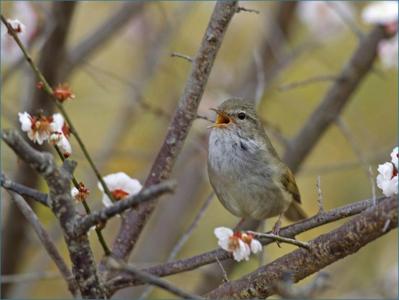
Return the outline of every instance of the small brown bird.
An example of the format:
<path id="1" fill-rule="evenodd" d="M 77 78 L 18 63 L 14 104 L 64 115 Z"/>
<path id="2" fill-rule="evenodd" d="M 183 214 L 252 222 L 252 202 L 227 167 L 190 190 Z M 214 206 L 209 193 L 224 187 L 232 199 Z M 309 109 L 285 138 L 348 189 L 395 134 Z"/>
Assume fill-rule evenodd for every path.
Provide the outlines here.
<path id="1" fill-rule="evenodd" d="M 299 205 L 301 203 L 299 191 L 292 173 L 279 157 L 266 134 L 262 125 L 256 114 L 254 104 L 241 99 L 230 99 L 223 102 L 216 110 L 217 116 L 209 137 L 208 166 L 208 172 L 211 185 L 223 206 L 234 215 L 243 218 L 251 218 L 257 220 L 262 220 L 283 214 L 290 220 L 294 221 L 306 218 L 306 214 Z"/>

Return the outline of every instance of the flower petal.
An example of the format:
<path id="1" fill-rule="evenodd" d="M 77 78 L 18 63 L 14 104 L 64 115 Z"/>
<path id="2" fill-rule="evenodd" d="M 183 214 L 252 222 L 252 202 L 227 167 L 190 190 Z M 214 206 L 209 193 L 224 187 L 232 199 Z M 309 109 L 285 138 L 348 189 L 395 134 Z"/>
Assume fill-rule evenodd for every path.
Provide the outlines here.
<path id="1" fill-rule="evenodd" d="M 227 239 L 232 236 L 233 236 L 234 232 L 229 228 L 225 227 L 218 227 L 214 229 L 214 233 L 217 238 L 220 239 Z"/>
<path id="2" fill-rule="evenodd" d="M 262 249 L 262 244 L 256 239 L 253 238 L 251 242 L 250 246 L 252 253 L 257 254 L 255 253 L 261 252 L 263 248 Z"/>

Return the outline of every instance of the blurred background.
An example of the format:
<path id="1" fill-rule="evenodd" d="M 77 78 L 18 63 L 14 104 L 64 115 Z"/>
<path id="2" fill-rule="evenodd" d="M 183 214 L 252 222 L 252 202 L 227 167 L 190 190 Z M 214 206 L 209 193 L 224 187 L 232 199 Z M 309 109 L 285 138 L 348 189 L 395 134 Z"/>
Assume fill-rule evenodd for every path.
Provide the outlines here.
<path id="1" fill-rule="evenodd" d="M 103 175 L 121 171 L 143 182 L 162 143 L 171 117 L 178 102 L 190 70 L 190 62 L 180 57 L 171 57 L 172 52 L 194 57 L 202 38 L 214 6 L 214 2 L 79 2 L 74 5 L 57 2 L 1 1 L 1 10 L 6 18 L 19 19 L 26 27 L 22 39 L 53 85 L 64 82 L 69 84 L 77 98 L 65 103 L 65 107 Z M 295 136 L 321 100 L 357 46 L 360 32 L 366 34 L 373 27 L 362 20 L 362 10 L 370 3 L 366 1 L 352 1 L 309 4 L 277 1 L 249 2 L 239 4 L 259 12 L 242 12 L 234 16 L 216 60 L 198 111 L 199 115 L 214 118 L 209 108 L 214 107 L 230 96 L 241 96 L 256 100 L 259 114 L 266 122 L 266 129 L 279 153 L 284 154 L 284 141 Z M 341 127 L 333 124 L 323 136 L 296 174 L 305 210 L 311 215 L 318 213 L 316 180 L 320 176 L 325 209 L 330 209 L 373 196 L 368 168 L 370 164 L 375 178 L 378 164 L 390 160 L 389 155 L 397 140 L 397 67 L 380 57 L 373 68 L 352 96 L 341 117 Z M 131 261 L 142 268 L 164 262 L 178 239 L 191 223 L 211 191 L 206 168 L 208 121 L 197 119 L 180 155 L 172 176 L 179 183 L 176 193 L 161 200 L 131 257 Z M 2 285 L 3 298 L 39 298 L 58 299 L 70 297 L 66 287 L 33 231 L 2 189 L 1 206 L 2 238 L 2 275 L 24 275 L 6 279 L 16 282 Z M 319 297 L 326 298 L 397 298 L 397 231 L 393 231 L 350 256 L 324 269 L 330 276 L 331 286 Z M 47 113 L 56 111 L 49 100 L 35 88 L 35 77 L 15 46 L 5 34 L 2 26 L 1 78 L 1 128 L 19 128 L 18 112 L 36 113 L 40 109 Z M 232 227 L 239 221 L 213 199 L 192 235 L 177 258 L 189 257 L 218 247 L 212 230 L 219 226 Z M 205 292 L 221 283 L 223 273 L 212 265 L 166 278 L 190 291 Z M 46 192 L 46 185 L 3 144 L 1 149 L 2 171 L 11 179 Z M 85 183 L 91 192 L 88 202 L 93 209 L 103 207 L 96 179 L 75 141 L 71 138 L 73 152 L 71 158 L 79 162 L 75 176 Z M 55 219 L 47 208 L 31 203 L 66 258 L 67 253 L 60 229 Z M 258 268 L 259 260 L 254 256 L 250 261 L 237 264 L 227 273 L 231 280 Z M 287 244 L 280 248 L 273 244 L 265 248 L 264 259 L 269 262 L 295 249 Z M 343 220 L 297 236 L 302 240 L 308 240 L 339 226 Z M 120 217 L 108 223 L 103 233 L 110 246 L 118 230 Z M 118 291 L 114 298 L 134 298 L 142 294 L 143 286 Z M 102 252 L 95 234 L 89 237 L 97 260 L 101 260 Z M 149 298 L 172 298 L 170 294 L 155 288 Z M 272 219 L 265 226 L 269 230 L 276 220 Z M 298 284 L 305 284 L 311 277 Z"/>

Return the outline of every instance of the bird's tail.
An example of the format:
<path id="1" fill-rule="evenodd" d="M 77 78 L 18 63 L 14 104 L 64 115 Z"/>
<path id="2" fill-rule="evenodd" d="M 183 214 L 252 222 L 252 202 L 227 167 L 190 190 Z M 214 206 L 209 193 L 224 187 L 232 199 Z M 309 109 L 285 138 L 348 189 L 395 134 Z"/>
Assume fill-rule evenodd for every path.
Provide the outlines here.
<path id="1" fill-rule="evenodd" d="M 295 201 L 294 200 L 285 212 L 284 215 L 288 220 L 293 221 L 298 221 L 307 218 L 307 214 L 305 212 L 301 207 L 300 204 Z"/>

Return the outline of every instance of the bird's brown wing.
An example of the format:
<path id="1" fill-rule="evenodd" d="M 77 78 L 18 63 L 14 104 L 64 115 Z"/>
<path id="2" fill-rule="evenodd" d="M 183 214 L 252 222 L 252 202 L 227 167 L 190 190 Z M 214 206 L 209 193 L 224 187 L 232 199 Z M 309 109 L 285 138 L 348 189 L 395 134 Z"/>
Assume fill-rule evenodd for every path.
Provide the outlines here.
<path id="1" fill-rule="evenodd" d="M 293 174 L 289 168 L 288 169 L 287 167 L 286 172 L 283 173 L 281 180 L 282 183 L 284 188 L 293 196 L 293 199 L 299 203 L 301 203 L 301 199 L 299 191 Z"/>

